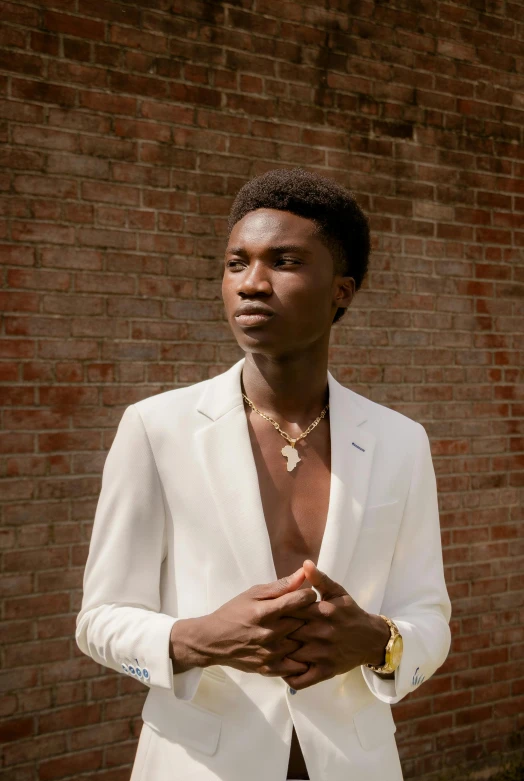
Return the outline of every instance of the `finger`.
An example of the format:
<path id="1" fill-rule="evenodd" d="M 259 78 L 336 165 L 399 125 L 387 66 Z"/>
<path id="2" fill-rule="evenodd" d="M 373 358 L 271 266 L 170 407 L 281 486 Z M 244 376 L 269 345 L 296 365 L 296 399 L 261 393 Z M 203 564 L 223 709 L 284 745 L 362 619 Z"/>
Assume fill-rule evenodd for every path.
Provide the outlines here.
<path id="1" fill-rule="evenodd" d="M 287 657 L 283 657 L 280 661 L 276 662 L 272 665 L 266 665 L 262 674 L 272 676 L 277 676 L 281 677 L 288 676 L 302 676 L 308 669 L 308 665 L 305 663 L 292 660 Z"/>
<path id="2" fill-rule="evenodd" d="M 288 657 L 296 651 L 302 646 L 301 642 L 291 639 L 285 638 L 277 640 L 264 644 L 264 648 L 268 651 L 274 653 L 276 657 L 281 658 Z"/>
<path id="3" fill-rule="evenodd" d="M 305 624 L 305 620 L 288 617 L 282 617 L 278 619 L 277 624 L 275 628 L 274 633 L 277 638 L 283 638 L 295 631 L 301 627 Z"/>
<path id="4" fill-rule="evenodd" d="M 253 587 L 253 597 L 259 599 L 267 599 L 276 598 L 289 592 L 292 592 L 299 588 L 305 579 L 305 574 L 303 568 L 301 567 L 289 576 L 283 577 L 276 581 L 265 584 L 259 584 Z"/>
<path id="5" fill-rule="evenodd" d="M 297 691 L 306 688 L 319 682 L 324 679 L 321 674 L 319 669 L 316 665 L 312 664 L 307 671 L 302 674 L 297 675 L 293 674 L 283 678 L 286 684 Z"/>
<path id="6" fill-rule="evenodd" d="M 309 558 L 304 561 L 303 567 L 306 577 L 310 584 L 320 592 L 322 599 L 330 599 L 330 598 L 347 594 L 346 590 L 339 584 L 334 581 L 325 573 L 318 569 L 314 563 Z"/>
<path id="7" fill-rule="evenodd" d="M 288 634 L 287 636 L 290 640 L 297 641 L 300 643 L 308 643 L 316 637 L 315 629 L 313 628 L 311 624 L 306 623 L 304 626 Z"/>
<path id="8" fill-rule="evenodd" d="M 293 661 L 306 663 L 310 665 L 317 665 L 322 662 L 325 656 L 325 648 L 313 639 L 312 640 L 304 643 L 298 648 L 290 651 L 285 655 Z"/>
<path id="9" fill-rule="evenodd" d="M 275 616 L 280 617 L 287 615 L 297 609 L 305 607 L 315 602 L 316 598 L 315 592 L 309 587 L 304 589 L 298 589 L 292 592 L 284 594 L 280 597 L 275 598 L 270 605 L 271 611 Z"/>
<path id="10" fill-rule="evenodd" d="M 285 613 L 285 616 L 294 619 L 301 619 L 305 621 L 310 621 L 314 619 L 320 620 L 331 617 L 334 610 L 334 606 L 330 602 L 322 600 L 323 601 L 314 602 L 309 605 L 292 609 Z"/>

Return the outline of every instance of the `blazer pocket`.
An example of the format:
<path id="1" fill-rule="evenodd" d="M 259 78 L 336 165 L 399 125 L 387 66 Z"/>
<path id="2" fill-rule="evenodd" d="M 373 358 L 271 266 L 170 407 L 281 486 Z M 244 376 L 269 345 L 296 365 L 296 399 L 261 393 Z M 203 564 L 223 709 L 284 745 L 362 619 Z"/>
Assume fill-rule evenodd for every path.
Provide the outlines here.
<path id="1" fill-rule="evenodd" d="M 353 717 L 354 724 L 357 735 L 363 749 L 367 751 L 371 751 L 383 743 L 395 733 L 396 727 L 390 707 L 387 703 L 377 702 L 364 707 L 355 713 Z"/>
<path id="2" fill-rule="evenodd" d="M 164 696 L 157 698 L 150 696 L 154 693 L 150 691 L 143 708 L 142 719 L 153 729 L 171 741 L 194 749 L 208 755 L 213 755 L 217 749 L 222 723 L 221 716 L 205 709 L 189 701 L 182 701 L 178 700 L 168 693 L 169 700 Z"/>
<path id="3" fill-rule="evenodd" d="M 392 527 L 397 528 L 398 515 L 400 507 L 400 501 L 396 500 L 384 504 L 376 505 L 365 508 L 361 530 L 361 532 L 374 531 L 384 531 Z"/>

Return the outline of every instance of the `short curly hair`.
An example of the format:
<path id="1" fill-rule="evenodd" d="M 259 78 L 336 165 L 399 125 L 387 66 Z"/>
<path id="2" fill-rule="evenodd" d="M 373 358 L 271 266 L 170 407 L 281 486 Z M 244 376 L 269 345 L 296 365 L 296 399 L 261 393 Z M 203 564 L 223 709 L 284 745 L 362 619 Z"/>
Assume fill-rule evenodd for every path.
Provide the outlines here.
<path id="1" fill-rule="evenodd" d="M 370 250 L 370 232 L 368 219 L 359 206 L 351 192 L 333 180 L 308 171 L 302 168 L 288 169 L 274 169 L 250 180 L 239 190 L 231 209 L 228 222 L 228 234 L 233 226 L 248 213 L 260 208 L 271 208 L 290 212 L 313 221 L 318 227 L 319 235 L 334 257 L 334 272 L 354 278 L 357 291 L 360 287 L 367 272 Z M 333 325 L 344 315 L 346 308 L 338 308 L 333 320 Z"/>

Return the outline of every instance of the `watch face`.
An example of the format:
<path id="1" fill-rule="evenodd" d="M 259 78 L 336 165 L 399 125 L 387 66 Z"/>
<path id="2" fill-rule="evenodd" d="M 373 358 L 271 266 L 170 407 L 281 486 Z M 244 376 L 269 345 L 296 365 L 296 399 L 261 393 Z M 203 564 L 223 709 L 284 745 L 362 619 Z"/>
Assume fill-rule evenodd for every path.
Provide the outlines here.
<path id="1" fill-rule="evenodd" d="M 403 649 L 403 643 L 402 638 L 399 634 L 395 639 L 392 647 L 390 651 L 390 663 L 395 669 L 399 665 L 401 660 Z"/>

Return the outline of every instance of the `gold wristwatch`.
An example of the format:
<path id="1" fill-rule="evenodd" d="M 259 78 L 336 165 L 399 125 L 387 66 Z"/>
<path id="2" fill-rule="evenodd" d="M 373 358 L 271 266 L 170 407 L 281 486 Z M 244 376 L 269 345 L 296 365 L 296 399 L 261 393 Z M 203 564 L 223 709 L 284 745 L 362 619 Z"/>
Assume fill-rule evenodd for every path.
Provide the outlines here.
<path id="1" fill-rule="evenodd" d="M 377 666 L 369 664 L 365 665 L 376 673 L 383 674 L 388 674 L 394 672 L 400 663 L 403 650 L 403 644 L 402 637 L 397 627 L 394 622 L 385 616 L 380 614 L 380 616 L 388 625 L 390 629 L 391 635 L 385 650 L 385 664 L 381 666 Z"/>

